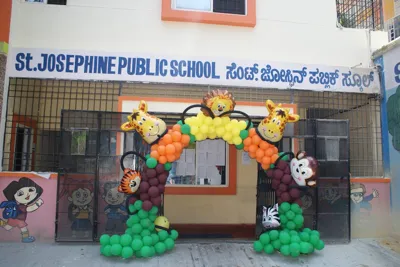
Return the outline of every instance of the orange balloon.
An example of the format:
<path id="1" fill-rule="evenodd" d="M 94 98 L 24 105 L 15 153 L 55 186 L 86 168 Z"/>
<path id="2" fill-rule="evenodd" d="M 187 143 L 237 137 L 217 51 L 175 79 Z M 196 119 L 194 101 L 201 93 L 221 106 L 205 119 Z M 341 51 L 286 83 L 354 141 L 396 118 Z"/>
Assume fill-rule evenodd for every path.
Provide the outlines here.
<path id="1" fill-rule="evenodd" d="M 268 164 L 263 164 L 261 165 L 263 170 L 268 170 L 270 167 L 270 165 Z"/>
<path id="2" fill-rule="evenodd" d="M 167 156 L 169 155 L 173 155 L 175 152 L 175 146 L 172 144 L 168 144 L 166 147 L 166 152 Z"/>
<path id="3" fill-rule="evenodd" d="M 279 152 L 277 147 L 275 146 L 272 147 L 274 154 L 277 154 Z"/>
<path id="4" fill-rule="evenodd" d="M 257 158 L 261 158 L 264 157 L 264 150 L 263 150 L 260 148 L 258 148 L 256 152 L 256 154 Z"/>
<path id="5" fill-rule="evenodd" d="M 159 145 L 158 150 L 157 150 L 159 155 L 162 156 L 164 156 L 166 153 L 166 147 L 163 145 Z"/>
<path id="6" fill-rule="evenodd" d="M 167 162 L 167 157 L 165 156 L 160 156 L 158 160 L 159 163 L 164 164 Z"/>
<path id="7" fill-rule="evenodd" d="M 243 150 L 246 152 L 250 151 L 249 150 L 249 146 L 244 146 Z"/>
<path id="8" fill-rule="evenodd" d="M 261 164 L 262 162 L 262 157 L 257 157 L 257 154 L 256 157 L 256 161 Z"/>
<path id="9" fill-rule="evenodd" d="M 180 155 L 180 151 L 181 152 L 183 148 L 182 143 L 178 142 L 174 142 L 173 144 L 175 148 L 176 152 L 178 152 Z"/>
<path id="10" fill-rule="evenodd" d="M 274 153 L 272 148 L 267 148 L 269 149 L 265 150 L 265 156 L 271 157 Z"/>
<path id="11" fill-rule="evenodd" d="M 172 132 L 172 129 L 168 129 L 168 134 L 172 134 L 173 130 Z"/>
<path id="12" fill-rule="evenodd" d="M 167 154 L 166 158 L 167 157 L 168 162 L 174 162 L 176 160 L 176 156 L 173 154 Z"/>
<path id="13" fill-rule="evenodd" d="M 175 154 L 176 160 L 178 160 L 179 159 L 181 155 L 181 150 L 180 152 L 176 151 Z"/>
<path id="14" fill-rule="evenodd" d="M 177 142 L 181 140 L 182 134 L 178 131 L 174 131 L 172 134 L 172 138 L 173 142 Z"/>
<path id="15" fill-rule="evenodd" d="M 164 140 L 163 139 L 162 137 L 157 144 L 160 146 L 165 146 L 166 144 Z"/>
<path id="16" fill-rule="evenodd" d="M 249 136 L 252 137 L 255 135 L 256 135 L 256 131 L 255 128 L 251 128 L 249 131 Z"/>
<path id="17" fill-rule="evenodd" d="M 254 152 L 249 152 L 249 154 L 250 158 L 254 158 L 252 159 L 256 158 L 256 153 Z"/>
<path id="18" fill-rule="evenodd" d="M 150 156 L 158 160 L 159 156 L 159 154 L 157 150 L 153 150 L 152 152 L 151 150 Z"/>
<path id="19" fill-rule="evenodd" d="M 278 158 L 279 158 L 278 154 L 273 154 L 271 157 L 271 163 L 275 163 Z"/>
<path id="20" fill-rule="evenodd" d="M 244 146 L 250 146 L 252 143 L 252 139 L 250 137 L 246 137 L 248 138 L 245 138 L 243 142 Z"/>
<path id="21" fill-rule="evenodd" d="M 169 134 L 164 135 L 164 137 L 162 138 L 165 143 L 166 145 L 167 143 L 167 145 L 172 143 L 172 138 L 171 134 L 167 133 Z"/>
<path id="22" fill-rule="evenodd" d="M 254 152 L 254 154 L 255 154 L 258 148 L 256 145 L 253 144 L 249 146 L 249 150 L 250 152 Z"/>
<path id="23" fill-rule="evenodd" d="M 262 159 L 262 164 L 268 165 L 271 164 L 271 158 L 267 156 L 264 156 Z"/>
<path id="24" fill-rule="evenodd" d="M 178 124 L 176 124 L 172 127 L 173 131 L 176 131 L 181 132 L 181 126 Z"/>
<path id="25" fill-rule="evenodd" d="M 158 146 L 160 145 L 157 144 L 155 144 L 151 146 L 151 150 L 158 150 Z"/>
<path id="26" fill-rule="evenodd" d="M 261 149 L 265 150 L 269 148 L 269 144 L 265 141 L 261 141 L 259 145 Z"/>
<path id="27" fill-rule="evenodd" d="M 252 135 L 252 143 L 256 145 L 259 145 L 261 141 L 261 139 L 258 135 L 254 135 L 253 137 Z"/>
<path id="28" fill-rule="evenodd" d="M 187 147 L 188 146 L 190 142 L 190 138 L 189 135 L 184 135 L 186 134 L 182 135 L 181 140 L 182 143 L 184 147 Z"/>

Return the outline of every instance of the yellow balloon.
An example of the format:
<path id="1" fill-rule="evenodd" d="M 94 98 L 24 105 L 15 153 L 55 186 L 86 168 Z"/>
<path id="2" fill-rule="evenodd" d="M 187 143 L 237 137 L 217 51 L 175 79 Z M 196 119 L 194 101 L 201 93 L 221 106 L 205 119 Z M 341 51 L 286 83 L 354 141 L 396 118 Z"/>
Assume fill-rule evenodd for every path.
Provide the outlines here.
<path id="1" fill-rule="evenodd" d="M 232 135 L 235 136 L 239 136 L 240 132 L 240 128 L 239 130 L 238 126 L 234 127 L 231 131 Z"/>
<path id="2" fill-rule="evenodd" d="M 190 128 L 190 132 L 192 135 L 196 135 L 199 131 L 199 127 L 195 125 L 192 125 Z"/>
<path id="3" fill-rule="evenodd" d="M 190 125 L 192 121 L 192 118 L 190 117 L 188 119 L 187 117 L 184 121 L 186 125 L 187 124 Z"/>
<path id="4" fill-rule="evenodd" d="M 211 134 L 211 133 L 215 133 L 215 129 L 211 124 L 208 128 L 208 133 Z"/>
<path id="5" fill-rule="evenodd" d="M 219 127 L 216 129 L 216 133 L 218 137 L 222 137 L 225 133 L 225 128 L 223 127 Z"/>
<path id="6" fill-rule="evenodd" d="M 218 126 L 222 124 L 222 119 L 220 117 L 216 117 L 215 119 L 214 117 L 213 124 L 216 126 Z"/>
<path id="7" fill-rule="evenodd" d="M 200 111 L 199 114 L 198 112 L 196 117 L 201 118 L 205 118 L 205 117 L 204 113 Z"/>
<path id="8" fill-rule="evenodd" d="M 226 142 L 231 145 L 234 144 L 232 140 L 227 140 Z"/>
<path id="9" fill-rule="evenodd" d="M 225 125 L 229 123 L 230 122 L 230 118 L 228 117 L 223 117 L 222 120 L 222 124 Z"/>
<path id="10" fill-rule="evenodd" d="M 203 134 L 207 134 L 209 129 L 210 128 L 206 125 L 204 124 L 200 126 L 200 132 Z"/>
<path id="11" fill-rule="evenodd" d="M 209 125 L 211 125 L 213 123 L 213 119 L 210 117 L 206 117 L 204 120 L 204 124 Z"/>
<path id="12" fill-rule="evenodd" d="M 232 130 L 233 126 L 233 124 L 231 123 L 229 123 L 225 125 L 225 128 L 227 132 L 230 132 Z"/>
<path id="13" fill-rule="evenodd" d="M 213 133 L 209 133 L 208 136 L 208 138 L 212 140 L 216 138 L 217 136 L 217 135 L 214 131 Z"/>
<path id="14" fill-rule="evenodd" d="M 201 123 L 198 118 L 194 117 L 193 117 L 189 124 L 190 126 L 194 125 L 192 126 L 198 126 L 198 128 L 201 124 Z"/>
<path id="15" fill-rule="evenodd" d="M 236 145 L 240 145 L 242 143 L 242 139 L 238 136 L 235 136 L 232 141 L 234 141 L 232 142 Z"/>
<path id="16" fill-rule="evenodd" d="M 240 121 L 239 124 L 239 128 L 240 130 L 244 130 L 247 126 L 247 123 L 244 121 Z"/>
<path id="17" fill-rule="evenodd" d="M 227 132 L 223 135 L 223 139 L 228 142 L 230 140 L 232 140 L 232 134 L 228 132 Z"/>
<path id="18" fill-rule="evenodd" d="M 237 119 L 233 119 L 232 121 L 231 119 L 231 123 L 236 124 L 238 123 L 238 120 Z"/>
<path id="19" fill-rule="evenodd" d="M 205 139 L 205 138 L 204 134 L 203 134 L 199 132 L 200 133 L 198 133 L 195 135 L 196 141 L 201 141 Z"/>

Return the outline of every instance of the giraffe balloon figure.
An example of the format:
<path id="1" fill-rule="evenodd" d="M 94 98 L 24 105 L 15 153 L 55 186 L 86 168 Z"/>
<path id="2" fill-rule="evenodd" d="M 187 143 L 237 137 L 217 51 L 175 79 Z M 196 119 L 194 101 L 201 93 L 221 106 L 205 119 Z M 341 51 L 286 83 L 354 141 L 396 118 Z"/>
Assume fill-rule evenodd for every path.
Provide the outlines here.
<path id="1" fill-rule="evenodd" d="M 290 110 L 281 106 L 281 104 L 276 105 L 273 101 L 267 99 L 266 105 L 269 115 L 265 118 L 260 123 L 256 130 L 258 135 L 265 141 L 274 143 L 278 142 L 282 139 L 285 128 L 287 123 L 292 123 L 298 121 L 300 117 L 296 114 L 289 114 Z"/>
<path id="2" fill-rule="evenodd" d="M 165 122 L 161 119 L 148 113 L 148 105 L 144 100 L 140 101 L 138 109 L 134 109 L 132 114 L 127 117 L 128 121 L 121 126 L 121 130 L 126 131 L 130 131 L 134 130 L 139 133 L 145 142 L 151 145 L 157 143 L 160 138 L 167 133 L 167 126 Z"/>

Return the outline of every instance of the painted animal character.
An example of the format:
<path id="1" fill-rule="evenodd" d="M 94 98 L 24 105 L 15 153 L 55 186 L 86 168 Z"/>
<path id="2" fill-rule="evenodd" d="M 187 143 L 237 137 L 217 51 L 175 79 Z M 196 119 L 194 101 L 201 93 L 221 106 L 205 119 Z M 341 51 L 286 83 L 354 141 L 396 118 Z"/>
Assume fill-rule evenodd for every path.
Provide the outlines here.
<path id="1" fill-rule="evenodd" d="M 202 104 L 210 108 L 216 117 L 225 112 L 234 110 L 236 103 L 232 94 L 226 90 L 222 90 L 218 89 L 210 92 L 206 94 L 203 98 Z M 203 109 L 201 109 L 205 116 L 209 116 L 207 110 Z M 228 114 L 224 116 L 229 116 L 229 114 Z"/>
<path id="2" fill-rule="evenodd" d="M 119 187 L 118 188 L 118 192 L 124 193 L 127 194 L 134 194 L 138 189 L 141 182 L 141 178 L 140 173 L 130 169 L 125 169 L 124 172 L 124 176 L 123 176 Z"/>
<path id="3" fill-rule="evenodd" d="M 275 204 L 274 206 L 266 208 L 267 207 L 263 206 L 263 214 L 262 221 L 263 227 L 268 229 L 272 228 L 276 228 L 280 226 L 280 220 L 278 212 L 278 204 Z"/>
<path id="4" fill-rule="evenodd" d="M 291 160 L 290 164 L 291 174 L 296 183 L 300 186 L 315 186 L 317 177 L 318 165 L 318 161 L 314 158 L 310 156 L 307 156 L 306 152 L 301 151 L 297 153 L 296 157 Z"/>
<path id="5" fill-rule="evenodd" d="M 81 187 L 75 190 L 70 194 L 72 195 L 67 198 L 70 203 L 69 208 L 69 218 L 72 222 L 71 228 L 72 232 L 72 237 L 77 237 L 77 232 L 83 232 L 85 238 L 89 237 L 90 232 L 92 229 L 92 224 L 91 220 L 93 212 L 93 210 L 90 204 L 92 203 L 94 197 L 94 193 L 90 189 Z"/>
<path id="6" fill-rule="evenodd" d="M 124 131 L 132 131 L 134 130 L 138 132 L 146 143 L 151 144 L 149 145 L 156 143 L 167 131 L 167 126 L 165 122 L 159 118 L 148 113 L 148 107 L 146 101 L 140 101 L 138 109 L 134 109 L 132 114 L 128 116 L 128 122 L 124 123 L 120 128 Z"/>
<path id="7" fill-rule="evenodd" d="M 266 106 L 269 113 L 267 117 L 262 120 L 257 128 L 257 132 L 260 137 L 266 141 L 273 142 L 273 143 L 278 142 L 282 139 L 285 129 L 287 123 L 293 123 L 298 121 L 300 117 L 296 114 L 289 114 L 290 110 L 286 108 L 283 108 L 281 104 L 275 105 L 273 101 L 267 99 Z"/>

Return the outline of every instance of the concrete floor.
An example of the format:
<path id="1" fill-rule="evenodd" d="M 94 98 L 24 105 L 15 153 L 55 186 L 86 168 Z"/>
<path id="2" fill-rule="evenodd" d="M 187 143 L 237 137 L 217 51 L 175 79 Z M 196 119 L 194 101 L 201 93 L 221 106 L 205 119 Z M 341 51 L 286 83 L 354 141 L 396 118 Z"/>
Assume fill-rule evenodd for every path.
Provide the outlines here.
<path id="1" fill-rule="evenodd" d="M 261 266 L 270 267 L 298 266 L 319 267 L 325 266 L 356 267 L 391 267 L 400 266 L 400 256 L 392 246 L 398 246 L 399 242 L 391 240 L 383 240 L 363 239 L 359 240 L 353 240 L 351 244 L 345 245 L 327 245 L 323 251 L 317 252 L 309 256 L 303 256 L 296 259 L 286 258 L 278 254 L 270 255 L 253 253 L 252 243 L 211 242 L 207 243 L 188 243 L 188 242 L 177 244 L 173 251 L 165 255 L 148 259 L 140 259 L 124 260 L 117 258 L 106 258 L 100 255 L 99 246 L 83 244 L 51 244 L 35 243 L 31 244 L 11 243 L 0 243 L 0 266 L 25 267 L 65 267 L 94 266 L 98 267 L 107 266 L 150 266 L 175 267 L 179 266 L 214 267 L 228 266 L 233 267 Z"/>

